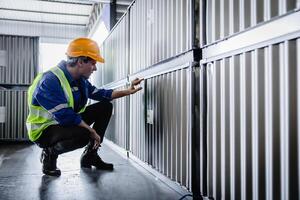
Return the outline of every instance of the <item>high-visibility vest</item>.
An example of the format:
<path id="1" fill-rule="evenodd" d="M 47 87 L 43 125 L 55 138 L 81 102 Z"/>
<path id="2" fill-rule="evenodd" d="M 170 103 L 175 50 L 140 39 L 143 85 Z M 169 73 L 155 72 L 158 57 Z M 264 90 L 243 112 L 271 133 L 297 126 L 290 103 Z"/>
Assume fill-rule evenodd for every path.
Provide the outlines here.
<path id="1" fill-rule="evenodd" d="M 32 98 L 35 90 L 37 86 L 43 75 L 43 73 L 40 73 L 34 80 L 31 86 L 29 87 L 28 92 L 28 99 L 29 114 L 27 118 L 26 124 L 28 132 L 29 138 L 32 141 L 36 141 L 41 135 L 43 130 L 44 130 L 51 125 L 58 124 L 58 122 L 54 119 L 53 114 L 54 112 L 63 108 L 65 108 L 70 107 L 74 109 L 74 100 L 71 88 L 69 83 L 63 71 L 58 67 L 53 68 L 49 70 L 54 73 L 59 80 L 67 100 L 67 103 L 58 105 L 54 108 L 50 110 L 47 110 L 41 106 L 37 106 L 32 104 Z M 78 112 L 79 113 L 80 113 L 84 111 L 85 107 Z"/>

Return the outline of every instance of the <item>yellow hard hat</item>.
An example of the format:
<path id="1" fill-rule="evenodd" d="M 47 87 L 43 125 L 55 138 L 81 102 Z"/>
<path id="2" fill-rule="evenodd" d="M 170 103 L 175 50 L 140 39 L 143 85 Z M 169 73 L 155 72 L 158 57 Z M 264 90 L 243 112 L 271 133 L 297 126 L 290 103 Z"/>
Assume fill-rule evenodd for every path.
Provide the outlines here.
<path id="1" fill-rule="evenodd" d="M 86 56 L 91 58 L 96 61 L 103 63 L 104 63 L 104 60 L 100 54 L 100 51 L 98 46 L 96 42 L 88 38 L 78 38 L 72 41 L 71 41 L 68 47 L 66 54 L 71 57 L 73 57 Z"/>

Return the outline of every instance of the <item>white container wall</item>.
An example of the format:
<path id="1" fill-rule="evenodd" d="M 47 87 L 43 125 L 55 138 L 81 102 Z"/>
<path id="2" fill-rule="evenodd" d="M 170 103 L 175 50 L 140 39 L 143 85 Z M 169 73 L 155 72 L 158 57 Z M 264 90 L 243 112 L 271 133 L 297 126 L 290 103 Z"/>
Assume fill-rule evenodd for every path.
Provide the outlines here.
<path id="1" fill-rule="evenodd" d="M 174 56 L 184 52 L 192 48 L 192 0 L 163 0 L 165 1 L 157 0 L 137 0 L 130 9 L 130 74 L 137 72 L 163 60 Z"/>
<path id="2" fill-rule="evenodd" d="M 145 157 L 145 161 L 170 178 L 191 189 L 191 111 L 191 105 L 190 82 L 191 76 L 190 69 L 188 68 L 156 76 L 146 81 L 145 91 L 146 111 L 145 137 L 140 139 L 134 144 L 145 143 L 145 149 L 143 149 Z M 138 155 L 139 155 L 139 152 L 133 152 Z M 133 116 L 133 119 L 138 117 Z"/>
<path id="3" fill-rule="evenodd" d="M 143 161 L 146 162 L 145 143 L 146 143 L 145 136 L 146 138 L 145 131 L 145 91 L 143 90 L 134 95 L 130 96 L 130 132 L 129 130 L 130 136 L 130 148 L 129 150 L 137 157 Z M 143 82 L 141 87 L 145 88 Z"/>
<path id="4" fill-rule="evenodd" d="M 299 199 L 300 181 L 299 177 L 300 161 L 299 147 L 300 143 L 299 118 L 299 103 L 300 85 L 299 80 L 300 24 L 299 20 L 300 12 L 296 9 L 299 5 L 299 1 L 293 0 L 265 1 L 244 0 L 240 1 L 206 1 L 206 13 L 202 13 L 206 18 L 207 33 L 202 35 L 204 44 L 202 51 L 202 84 L 205 80 L 207 96 L 202 96 L 202 102 L 207 101 L 207 112 L 203 116 L 202 122 L 206 122 L 207 131 L 203 133 L 205 141 L 202 146 L 202 156 L 207 158 L 207 163 L 202 163 L 200 193 L 214 199 L 282 199 Z"/>
<path id="5" fill-rule="evenodd" d="M 189 52 L 178 57 L 156 65 L 131 76 L 129 78 L 140 77 L 144 77 L 145 81 L 140 85 L 145 89 L 135 94 L 130 96 L 130 151 L 134 156 L 150 165 L 155 169 L 171 179 L 191 190 L 192 179 L 191 170 L 191 162 L 192 154 L 191 149 L 192 127 L 192 97 L 191 93 L 192 83 L 192 69 L 193 53 Z"/>
<path id="6" fill-rule="evenodd" d="M 141 85 L 144 89 L 126 99 L 114 100 L 114 113 L 106 134 L 108 139 L 127 150 L 138 159 L 147 163 L 161 173 L 191 190 L 192 179 L 191 170 L 191 120 L 191 81 L 192 77 L 191 64 L 194 60 L 194 55 L 192 50 L 192 0 L 168 0 L 164 1 L 154 0 L 147 1 L 143 0 L 136 0 L 114 28 L 101 47 L 101 51 L 106 63 L 101 64 L 93 78 L 93 83 L 99 87 L 112 88 L 122 88 L 128 79 L 131 80 L 137 77 L 146 79 Z"/>
<path id="7" fill-rule="evenodd" d="M 0 90 L 0 140 L 28 140 L 26 125 L 26 119 L 28 114 L 27 97 L 27 90 Z"/>
<path id="8" fill-rule="evenodd" d="M 202 192 L 216 199 L 275 199 L 295 199 L 300 198 L 299 193 L 299 129 L 298 125 L 299 121 L 300 75 L 299 71 L 300 39 L 294 39 L 223 59 L 207 64 L 207 96 L 208 108 L 207 131 L 207 153 L 208 157 L 207 170 L 207 191 Z"/>
<path id="9" fill-rule="evenodd" d="M 12 36 L 0 35 L 0 51 L 4 52 L 5 66 L 0 66 L 0 84 L 4 84 L 27 85 L 31 84 L 37 72 L 38 66 L 38 48 L 39 42 L 37 37 L 30 37 Z"/>
<path id="10" fill-rule="evenodd" d="M 94 80 L 96 86 L 100 86 L 122 79 L 126 78 L 128 74 L 129 64 L 129 26 L 128 15 L 125 15 L 120 22 L 113 30 L 103 43 L 101 47 L 101 53 L 105 60 L 105 64 L 100 64 L 97 66 L 98 70 L 93 74 L 98 78 Z"/>
<path id="11" fill-rule="evenodd" d="M 134 155 L 174 181 L 178 182 L 188 188 L 191 186 L 191 151 L 190 147 L 191 138 L 189 105 L 190 107 L 189 84 L 189 76 L 187 70 L 180 70 L 175 72 L 160 75 L 147 80 L 145 87 L 145 93 L 139 93 L 131 97 L 130 106 L 130 117 L 131 121 L 130 126 L 130 150 Z M 172 98 L 174 101 L 170 102 Z M 146 105 L 143 103 L 146 101 Z"/>
<path id="12" fill-rule="evenodd" d="M 257 25 L 275 18 L 293 10 L 300 6 L 299 1 L 295 0 L 205 0 L 206 4 L 206 33 L 207 36 L 201 46 L 210 44 L 223 39 L 234 34 L 248 29 Z"/>
<path id="13" fill-rule="evenodd" d="M 130 78 L 141 76 L 147 78 L 143 84 L 144 90 L 131 96 L 127 116 L 130 115 L 129 130 L 129 149 L 131 153 L 157 170 L 196 193 L 215 199 L 300 199 L 300 142 L 299 115 L 300 75 L 299 71 L 300 55 L 300 21 L 299 0 L 263 0 L 205 0 L 201 1 L 167 0 L 163 1 L 153 0 L 136 0 L 122 20 L 127 20 L 128 32 L 127 39 L 129 51 L 127 63 L 127 71 L 121 76 L 115 76 L 112 71 L 102 71 L 102 85 L 125 81 L 127 74 Z M 188 71 L 199 63 L 194 62 L 196 51 L 191 51 L 193 42 L 199 37 L 202 50 L 201 70 Z M 102 47 L 106 58 L 115 61 L 111 65 L 118 61 L 115 53 L 119 51 L 105 48 L 113 36 L 114 30 Z M 200 14 L 196 21 L 200 22 L 199 36 L 194 36 L 193 17 L 198 8 L 192 3 L 199 3 Z M 200 181 L 200 188 L 196 189 L 191 187 L 195 180 Z M 186 64 L 188 59 L 190 68 L 175 67 Z M 200 85 L 194 88 L 193 81 L 200 81 Z M 199 118 L 196 125 L 192 123 L 195 116 Z M 192 161 L 192 157 L 200 160 L 196 165 Z M 192 52 L 194 57 L 190 57 L 184 52 Z M 196 144 L 201 144 L 196 147 L 201 149 L 191 149 Z M 193 143 L 192 138 L 201 138 Z M 123 27 L 119 24 L 115 29 Z M 115 130 L 118 125 L 114 122 Z M 200 91 L 191 91 L 195 88 Z M 197 98 L 197 103 L 192 104 Z M 198 95 L 194 99 L 193 94 Z M 118 104 L 117 108 L 123 107 Z"/>
<path id="14" fill-rule="evenodd" d="M 113 111 L 111 119 L 109 123 L 108 129 L 107 129 L 105 137 L 107 138 L 119 146 L 125 149 L 128 149 L 129 137 L 128 131 L 129 127 L 129 110 L 128 106 L 129 98 L 125 97 L 126 98 L 120 98 L 113 101 Z M 119 89 L 117 90 L 125 89 L 125 87 L 121 87 L 116 89 Z"/>

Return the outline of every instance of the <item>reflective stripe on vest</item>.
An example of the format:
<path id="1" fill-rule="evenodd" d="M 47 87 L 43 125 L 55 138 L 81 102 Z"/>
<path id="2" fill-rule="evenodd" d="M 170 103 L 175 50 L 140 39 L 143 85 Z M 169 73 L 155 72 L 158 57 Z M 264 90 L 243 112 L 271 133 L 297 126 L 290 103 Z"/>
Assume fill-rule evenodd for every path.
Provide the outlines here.
<path id="1" fill-rule="evenodd" d="M 55 68 L 50 69 L 56 76 L 59 80 L 65 94 L 65 96 L 68 102 L 65 104 L 61 104 L 57 106 L 50 110 L 46 110 L 46 109 L 40 106 L 38 106 L 32 105 L 32 100 L 33 94 L 37 86 L 43 75 L 43 73 L 39 74 L 34 80 L 32 85 L 29 87 L 28 92 L 28 100 L 29 114 L 27 118 L 26 125 L 28 131 L 29 139 L 32 141 L 36 141 L 41 135 L 43 130 L 45 130 L 48 126 L 53 125 L 58 123 L 53 117 L 53 113 L 61 109 L 65 108 L 70 107 L 74 109 L 74 101 L 73 96 L 70 85 L 62 70 L 58 67 L 53 67 Z M 85 106 L 83 109 L 81 109 L 79 113 L 83 112 L 85 110 Z"/>

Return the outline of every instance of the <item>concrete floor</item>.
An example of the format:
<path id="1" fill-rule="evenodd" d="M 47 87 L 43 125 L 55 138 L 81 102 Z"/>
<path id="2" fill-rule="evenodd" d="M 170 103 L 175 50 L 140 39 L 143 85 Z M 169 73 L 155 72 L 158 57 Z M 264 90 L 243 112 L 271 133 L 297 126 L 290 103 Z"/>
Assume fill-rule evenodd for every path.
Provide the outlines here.
<path id="1" fill-rule="evenodd" d="M 128 159 L 125 159 L 105 145 L 103 145 L 99 153 L 104 161 L 110 162 L 114 163 L 115 168 L 113 172 L 109 172 L 95 169 L 89 169 L 81 170 L 79 163 L 79 159 L 83 149 L 81 149 L 59 156 L 58 165 L 62 172 L 61 176 L 57 178 L 43 175 L 41 171 L 41 164 L 39 160 L 41 149 L 35 145 L 27 144 L 0 144 L 0 200 L 12 200 L 16 199 L 21 200 L 49 199 L 58 200 L 92 200 L 96 199 L 107 200 L 118 199 L 135 200 L 180 199 L 181 195 L 157 179 L 145 170 L 138 169 L 132 165 Z"/>

